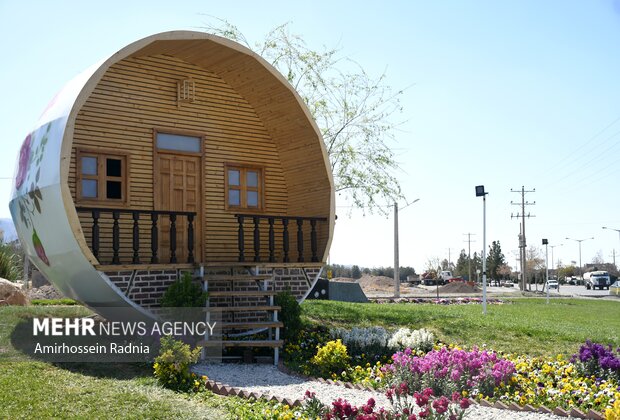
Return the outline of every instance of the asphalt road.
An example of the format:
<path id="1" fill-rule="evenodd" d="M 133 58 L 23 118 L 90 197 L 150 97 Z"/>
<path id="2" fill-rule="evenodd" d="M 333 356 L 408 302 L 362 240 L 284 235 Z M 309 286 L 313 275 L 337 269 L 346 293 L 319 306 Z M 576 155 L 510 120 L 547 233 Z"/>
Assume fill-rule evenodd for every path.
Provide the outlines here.
<path id="1" fill-rule="evenodd" d="M 556 296 L 560 295 L 565 296 L 575 296 L 594 297 L 598 297 L 609 296 L 609 290 L 606 289 L 602 290 L 597 289 L 595 290 L 589 290 L 584 287 L 586 286 L 579 286 L 561 285 L 559 291 L 551 288 L 550 296 Z M 541 288 L 539 284 L 538 291 L 546 292 Z M 531 291 L 535 291 L 534 286 Z"/>

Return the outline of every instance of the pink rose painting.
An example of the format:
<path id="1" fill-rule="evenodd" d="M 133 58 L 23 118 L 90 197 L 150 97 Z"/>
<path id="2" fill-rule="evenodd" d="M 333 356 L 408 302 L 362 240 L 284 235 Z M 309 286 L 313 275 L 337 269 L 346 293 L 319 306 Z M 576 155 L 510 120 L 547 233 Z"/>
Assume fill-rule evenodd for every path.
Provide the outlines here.
<path id="1" fill-rule="evenodd" d="M 16 189 L 19 189 L 22 185 L 27 175 L 30 158 L 31 152 L 31 135 L 29 134 L 24 141 L 21 147 L 18 165 L 18 172 L 16 178 Z"/>
<path id="2" fill-rule="evenodd" d="M 53 123 L 49 123 L 37 132 L 29 134 L 24 140 L 20 150 L 17 174 L 15 178 L 15 184 L 16 190 L 23 189 L 17 194 L 17 199 L 19 210 L 20 220 L 26 228 L 32 227 L 33 231 L 32 236 L 32 244 L 39 259 L 50 267 L 50 262 L 35 227 L 35 223 L 38 219 L 43 220 L 40 216 L 43 212 L 42 202 L 44 197 L 39 183 L 41 175 L 41 163 L 43 159 L 45 147 L 48 141 L 48 137 Z M 39 132 L 43 132 L 42 136 L 38 135 Z"/>
<path id="3" fill-rule="evenodd" d="M 49 260 L 46 255 L 45 250 L 35 229 L 33 232 L 32 241 L 37 255 L 46 265 L 50 266 L 50 264 Z"/>

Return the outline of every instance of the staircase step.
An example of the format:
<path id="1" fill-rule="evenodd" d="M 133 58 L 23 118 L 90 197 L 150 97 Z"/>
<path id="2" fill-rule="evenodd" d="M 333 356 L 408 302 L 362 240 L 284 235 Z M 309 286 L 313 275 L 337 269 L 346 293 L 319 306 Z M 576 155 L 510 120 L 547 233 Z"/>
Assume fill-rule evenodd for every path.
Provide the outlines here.
<path id="1" fill-rule="evenodd" d="M 266 321 L 258 322 L 242 322 L 220 323 L 219 326 L 223 329 L 245 329 L 268 328 L 274 328 L 278 327 L 283 328 L 283 322 L 270 321 L 266 322 Z"/>
<path id="2" fill-rule="evenodd" d="M 205 275 L 203 281 L 256 281 L 269 280 L 273 279 L 273 276 L 265 274 L 266 275 Z"/>
<path id="3" fill-rule="evenodd" d="M 209 291 L 209 297 L 257 297 L 270 296 L 274 296 L 278 293 L 274 291 Z"/>
<path id="4" fill-rule="evenodd" d="M 248 311 L 246 312 L 261 311 L 280 311 L 282 307 L 278 306 L 271 306 L 265 305 L 263 306 L 223 306 L 211 307 L 205 308 L 205 312 L 243 312 Z"/>
<path id="5" fill-rule="evenodd" d="M 283 344 L 283 340 L 223 340 L 225 341 L 217 340 L 205 340 L 198 342 L 197 346 L 204 347 L 214 347 L 218 346 L 229 347 L 281 347 Z"/>

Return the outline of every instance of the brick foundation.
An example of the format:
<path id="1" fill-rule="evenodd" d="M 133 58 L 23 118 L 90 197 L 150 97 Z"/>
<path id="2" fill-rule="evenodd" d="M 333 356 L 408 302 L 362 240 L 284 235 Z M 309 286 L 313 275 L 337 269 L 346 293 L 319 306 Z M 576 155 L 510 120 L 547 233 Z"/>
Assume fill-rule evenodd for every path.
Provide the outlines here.
<path id="1" fill-rule="evenodd" d="M 109 271 L 105 273 L 116 286 L 131 300 L 144 308 L 158 307 L 162 296 L 167 289 L 179 276 L 179 270 L 173 269 L 165 269 L 161 270 Z M 300 302 L 319 275 L 320 269 L 316 268 L 309 268 L 305 269 L 299 268 L 266 268 L 260 270 L 259 274 L 274 274 L 275 284 L 269 284 L 269 289 L 279 291 L 289 290 Z M 264 299 L 252 297 L 235 297 L 235 304 L 247 306 L 266 304 Z M 258 290 L 258 285 L 253 281 L 236 281 L 234 290 L 241 291 Z M 231 282 L 211 282 L 208 290 L 228 290 Z M 210 302 L 211 306 L 224 306 L 232 304 L 231 298 L 212 298 Z M 259 314 L 253 314 L 247 313 L 241 318 L 237 315 L 236 321 L 260 320 Z"/>
<path id="2" fill-rule="evenodd" d="M 170 270 L 140 270 L 136 271 L 134 276 L 134 271 L 128 271 L 106 272 L 111 281 L 124 292 L 126 296 L 140 306 L 145 308 L 158 307 L 161 298 L 166 289 L 178 278 L 178 271 L 174 269 Z"/>

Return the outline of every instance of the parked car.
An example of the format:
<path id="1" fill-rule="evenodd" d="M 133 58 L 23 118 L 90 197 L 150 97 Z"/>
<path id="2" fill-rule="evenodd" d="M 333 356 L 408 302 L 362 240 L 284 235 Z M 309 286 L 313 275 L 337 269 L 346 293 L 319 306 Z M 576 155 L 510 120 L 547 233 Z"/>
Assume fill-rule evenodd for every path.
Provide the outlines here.
<path id="1" fill-rule="evenodd" d="M 548 287 L 549 290 L 554 289 L 559 290 L 559 285 L 557 281 L 558 280 L 548 280 L 545 284 L 544 288 L 545 288 L 546 291 Z"/>
<path id="2" fill-rule="evenodd" d="M 616 282 L 612 284 L 609 288 L 609 291 L 610 295 L 620 296 L 620 280 L 617 280 Z"/>

